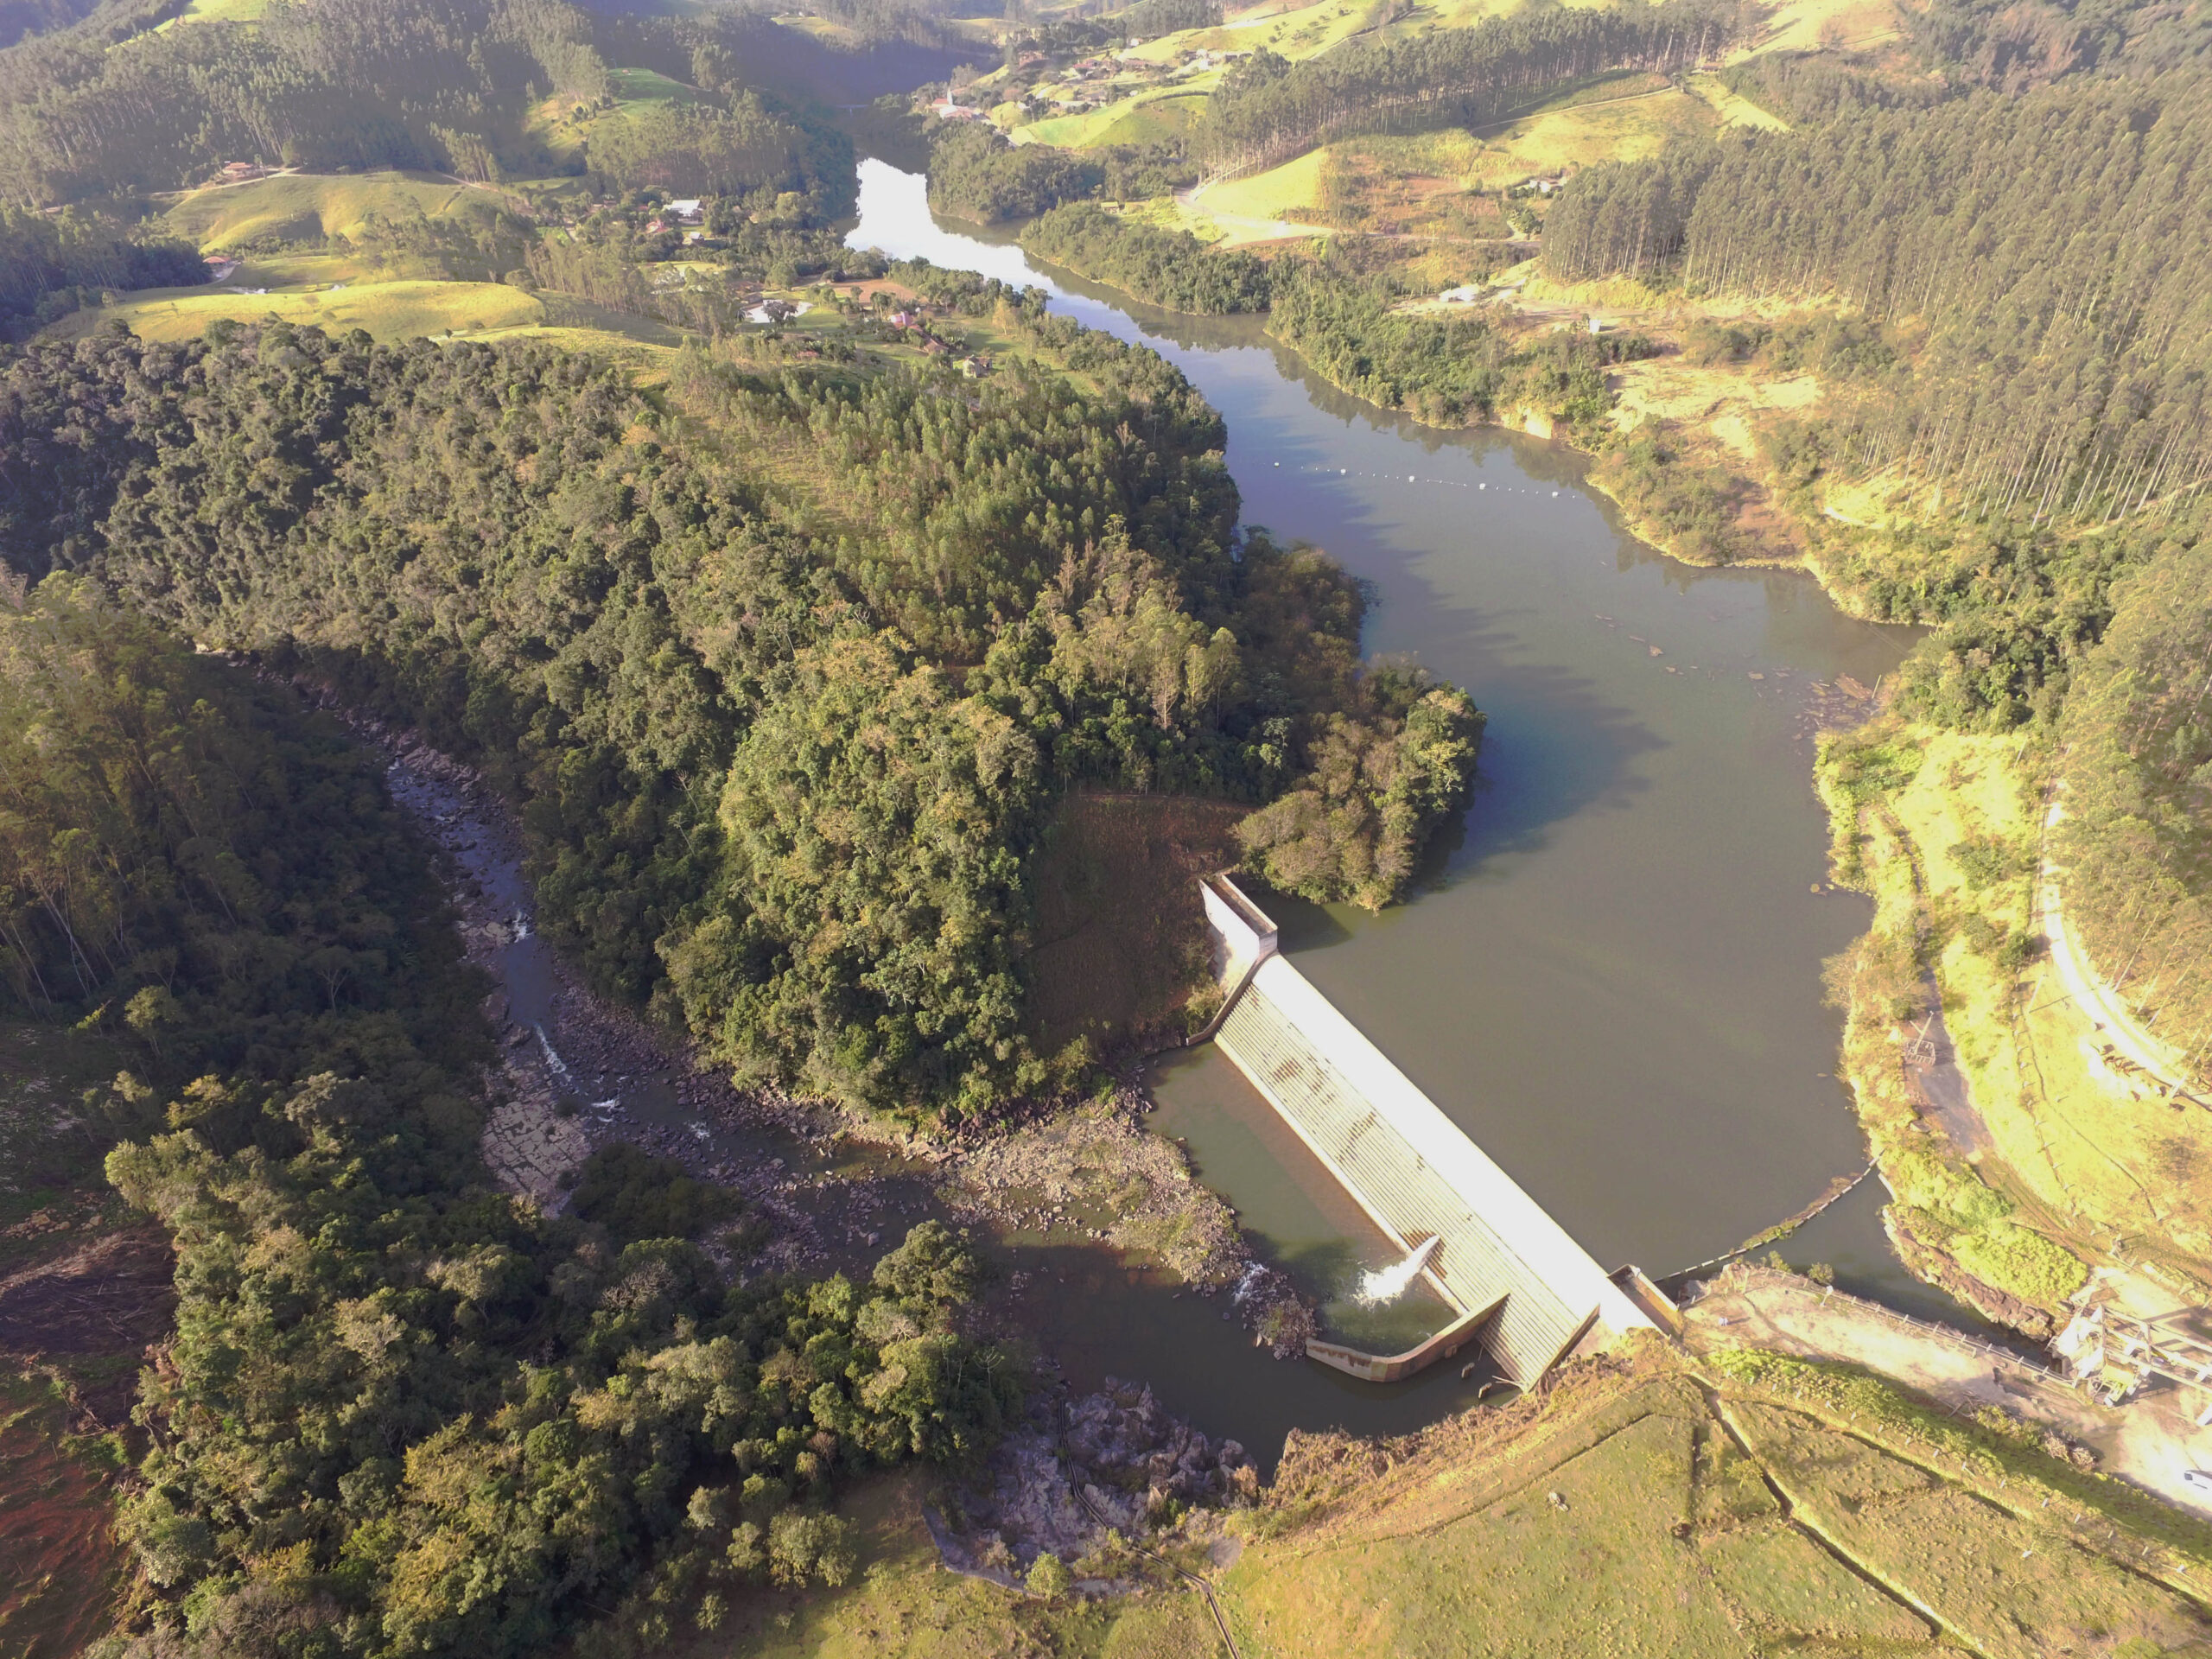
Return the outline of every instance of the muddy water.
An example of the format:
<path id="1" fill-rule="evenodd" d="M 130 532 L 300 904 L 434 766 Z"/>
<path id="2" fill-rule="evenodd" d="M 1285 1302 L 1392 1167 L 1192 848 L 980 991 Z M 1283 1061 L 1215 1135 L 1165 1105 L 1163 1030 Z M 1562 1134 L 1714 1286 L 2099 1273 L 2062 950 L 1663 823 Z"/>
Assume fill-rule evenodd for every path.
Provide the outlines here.
<path id="1" fill-rule="evenodd" d="M 1440 433 L 1337 392 L 1245 319 L 1196 320 L 1156 312 L 932 219 L 918 177 L 868 161 L 852 244 L 1047 287 L 1054 309 L 1157 348 L 1224 413 L 1247 522 L 1323 545 L 1376 588 L 1365 648 L 1408 653 L 1471 690 L 1491 718 L 1479 792 L 1464 833 L 1436 858 L 1416 899 L 1380 917 L 1287 899 L 1273 904 L 1300 968 L 1607 1267 L 1633 1260 L 1656 1276 L 1717 1255 L 1796 1210 L 1866 1158 L 1845 1090 L 1834 1077 L 1840 1017 L 1821 1003 L 1820 965 L 1867 925 L 1866 901 L 1825 886 L 1825 819 L 1810 786 L 1814 736 L 1898 663 L 1914 635 L 1843 617 L 1809 580 L 1792 574 L 1687 568 L 1633 539 L 1567 448 L 1496 430 Z M 1347 1323 L 1351 1282 L 1389 1252 L 1226 1062 L 1208 1048 L 1156 1067 L 1157 1127 L 1187 1141 L 1201 1173 Z M 1847 1287 L 1955 1318 L 1955 1306 L 1908 1278 L 1880 1236 L 1878 1184 L 1871 1181 L 1799 1235 L 1792 1259 L 1830 1262 Z M 1216 1377 L 1192 1358 L 1182 1386 L 1248 1404 L 1280 1387 L 1264 1372 Z M 1432 1385 L 1430 1398 L 1383 1414 L 1444 1409 L 1461 1390 Z M 1401 1331 L 1433 1320 L 1433 1307 L 1395 1312 Z M 1169 1402 L 1205 1420 L 1222 1414 L 1187 1395 Z"/>

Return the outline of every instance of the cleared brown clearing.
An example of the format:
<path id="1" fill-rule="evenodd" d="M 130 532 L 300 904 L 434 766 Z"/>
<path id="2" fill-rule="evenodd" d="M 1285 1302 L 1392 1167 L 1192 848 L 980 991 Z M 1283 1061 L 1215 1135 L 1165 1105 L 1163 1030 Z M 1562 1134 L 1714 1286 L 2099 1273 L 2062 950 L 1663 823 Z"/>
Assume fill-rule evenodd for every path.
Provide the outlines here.
<path id="1" fill-rule="evenodd" d="M 13 1659 L 61 1659 L 79 1653 L 107 1628 L 122 1554 L 113 1535 L 111 1495 L 98 1471 L 60 1449 L 61 1412 L 52 1405 L 27 1406 L 0 1394 L 0 1650 Z"/>
<path id="2" fill-rule="evenodd" d="M 1065 798 L 1047 833 L 1037 867 L 1037 906 L 1030 1033 L 1048 1053 L 1084 1037 L 1097 1054 L 1183 1033 L 1178 1018 L 1205 977 L 1207 961 L 1198 877 L 1236 861 L 1233 827 L 1247 809 L 1224 801 L 1169 796 L 1077 793 Z"/>
<path id="3" fill-rule="evenodd" d="M 174 1260 L 168 1240 L 158 1227 L 147 1225 L 92 1237 L 59 1255 L 0 1278 L 0 1353 L 28 1358 L 111 1361 L 105 1365 L 76 1366 L 82 1404 L 105 1425 L 123 1422 L 135 1392 L 135 1362 L 148 1345 L 163 1338 L 169 1328 L 174 1301 Z"/>

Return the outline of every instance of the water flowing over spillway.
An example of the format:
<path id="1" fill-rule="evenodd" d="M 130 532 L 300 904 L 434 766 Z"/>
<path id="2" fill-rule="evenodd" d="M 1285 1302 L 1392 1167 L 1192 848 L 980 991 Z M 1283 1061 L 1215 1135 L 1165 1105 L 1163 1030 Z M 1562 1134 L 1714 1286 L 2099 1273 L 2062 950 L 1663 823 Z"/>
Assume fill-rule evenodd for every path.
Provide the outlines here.
<path id="1" fill-rule="evenodd" d="M 1845 1088 L 1833 1078 L 1840 1017 L 1821 1001 L 1821 964 L 1867 925 L 1867 902 L 1827 885 L 1827 824 L 1810 784 L 1815 734 L 1822 719 L 1851 715 L 1911 645 L 1912 632 L 1848 620 L 1800 574 L 1684 567 L 1629 537 L 1571 450 L 1493 429 L 1440 432 L 1337 392 L 1249 320 L 1173 316 L 1032 264 L 1017 247 L 935 222 L 918 177 L 867 161 L 853 245 L 1047 288 L 1052 309 L 1160 350 L 1224 413 L 1246 523 L 1324 546 L 1374 591 L 1364 648 L 1407 654 L 1470 690 L 1491 721 L 1466 833 L 1438 859 L 1410 903 L 1380 915 L 1270 899 L 1298 969 L 1606 1268 L 1633 1261 L 1656 1275 L 1714 1256 L 1795 1211 L 1866 1157 Z M 1200 1169 L 1285 1263 L 1327 1298 L 1331 1322 L 1377 1346 L 1440 1323 L 1443 1304 L 1410 1293 L 1362 1314 L 1360 1276 L 1398 1258 L 1224 1059 L 1199 1049 L 1156 1068 L 1157 1126 L 1189 1141 Z M 1951 1305 L 1908 1279 L 1879 1233 L 1880 1186 L 1869 1182 L 1792 1242 L 1792 1259 L 1832 1262 L 1843 1285 L 1947 1316 Z M 1171 1389 L 1180 1356 L 1166 1344 L 1127 1366 Z M 1427 1415 L 1452 1403 L 1448 1382 L 1428 1387 Z"/>
<path id="2" fill-rule="evenodd" d="M 1397 1300 L 1409 1287 L 1433 1255 L 1439 1241 L 1432 1237 L 1398 1262 L 1387 1268 L 1371 1269 L 1361 1274 L 1354 1299 L 1366 1306 L 1382 1306 Z"/>

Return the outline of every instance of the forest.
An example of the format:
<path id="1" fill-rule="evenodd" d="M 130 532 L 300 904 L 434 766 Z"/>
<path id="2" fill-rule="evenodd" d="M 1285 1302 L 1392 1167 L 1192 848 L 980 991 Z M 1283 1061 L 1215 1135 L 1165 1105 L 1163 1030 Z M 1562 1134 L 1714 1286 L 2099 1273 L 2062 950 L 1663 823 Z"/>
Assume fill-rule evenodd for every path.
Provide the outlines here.
<path id="1" fill-rule="evenodd" d="M 1360 602 L 1330 565 L 1250 538 L 1231 555 L 1236 507 L 1217 415 L 1157 355 L 1042 314 L 1039 296 L 913 266 L 896 274 L 1028 339 L 1035 355 L 950 398 L 927 374 L 758 365 L 746 341 L 687 347 L 658 399 L 632 392 L 607 365 L 535 346 L 376 346 L 282 327 L 218 328 L 181 347 L 115 336 L 20 353 L 0 383 L 1 535 L 20 574 L 77 571 L 202 645 L 251 652 L 415 723 L 440 745 L 483 760 L 524 808 L 542 912 L 601 988 L 690 1027 L 735 1070 L 914 1117 L 965 1116 L 1058 1075 L 1021 1037 L 1027 864 L 1050 800 L 1074 783 L 1198 792 L 1260 805 L 1315 779 L 1335 810 L 1299 828 L 1301 889 L 1379 905 L 1402 892 L 1427 837 L 1461 804 L 1480 720 L 1459 693 L 1366 677 L 1356 660 Z M 802 528 L 763 486 L 798 460 L 823 485 Z"/>
<path id="2" fill-rule="evenodd" d="M 624 50 L 623 62 L 662 62 L 698 89 L 682 106 L 656 103 L 595 125 L 590 165 L 617 188 L 654 184 L 670 165 L 701 168 L 717 193 L 764 187 L 808 191 L 849 208 L 852 190 L 849 143 L 808 99 L 800 79 L 772 73 L 779 54 L 756 50 L 764 24 L 748 16 L 680 22 L 664 19 L 601 19 L 558 0 L 276 0 L 251 24 L 213 19 L 140 33 L 156 17 L 115 10 L 113 0 L 79 23 L 0 49 L 0 195 L 28 206 L 131 195 L 197 184 L 229 161 L 295 164 L 312 170 L 425 167 L 480 181 L 571 173 L 576 158 L 551 154 L 525 122 L 533 104 L 551 95 L 601 111 L 613 108 L 607 50 Z"/>
<path id="3" fill-rule="evenodd" d="M 127 289 L 162 286 L 186 286 L 206 282 L 207 272 L 198 252 L 188 244 L 170 238 L 141 237 L 97 214 L 71 211 L 54 216 L 0 206 L 0 329 L 13 336 L 26 334 L 74 309 L 104 289 Z"/>
<path id="4" fill-rule="evenodd" d="M 1157 305 L 1203 315 L 1265 311 L 1268 334 L 1296 349 L 1331 383 L 1385 408 L 1404 409 L 1430 424 L 1450 427 L 1506 419 L 1522 408 L 1541 411 L 1560 427 L 1595 441 L 1613 401 L 1604 371 L 1613 364 L 1653 354 L 1658 346 L 1639 333 L 1560 334 L 1518 340 L 1485 317 L 1408 311 L 1403 302 L 1423 294 L 1402 271 L 1365 272 L 1332 245 L 1319 257 L 1282 251 L 1268 259 L 1249 251 L 1211 251 L 1188 232 L 1163 230 L 1088 204 L 1070 204 L 1037 219 L 1020 233 L 1023 249 Z"/>
<path id="5" fill-rule="evenodd" d="M 1178 142 L 1102 145 L 1077 151 L 1039 144 L 1014 146 L 990 125 L 977 122 L 939 123 L 931 135 L 927 172 L 930 204 L 936 212 L 984 224 L 1033 218 L 1064 203 L 1103 199 L 1121 200 L 1149 199 L 1197 183 L 1199 175 Z"/>
<path id="6" fill-rule="evenodd" d="M 1930 106 L 1852 110 L 1813 131 L 1733 138 L 1651 162 L 1597 168 L 1578 180 L 1546 229 L 1545 265 L 1561 277 L 1672 272 L 1692 291 L 1764 300 L 1828 300 L 1875 321 L 1912 317 L 1928 334 L 1921 363 L 1829 418 L 1823 464 L 1846 477 L 1891 467 L 1944 488 L 1956 511 L 2079 524 L 2110 523 L 2212 478 L 2200 351 L 2212 298 L 2202 252 L 2212 210 L 2204 76 L 2195 70 L 2146 81 L 2082 79 L 2017 98 L 1974 94 Z"/>
<path id="7" fill-rule="evenodd" d="M 179 1332 L 143 1401 L 161 1427 L 119 1525 L 143 1573 L 162 1655 L 534 1653 L 650 1568 L 698 1599 L 753 1582 L 840 1581 L 852 1554 L 829 1500 L 850 1475 L 910 1459 L 948 1459 L 995 1437 L 1020 1399 L 1017 1367 L 952 1328 L 979 1270 L 962 1241 L 930 1224 L 884 1257 L 868 1282 L 767 1281 L 732 1287 L 688 1234 L 716 1216 L 664 1167 L 627 1147 L 596 1154 L 561 1220 L 513 1205 L 493 1187 L 476 1151 L 490 1032 L 425 852 L 384 791 L 378 760 L 282 685 L 188 645 L 106 600 L 86 578 L 57 575 L 0 607 L 0 1002 L 10 1014 L 80 1020 L 124 1034 L 139 1058 L 99 1099 L 113 1185 L 176 1237 Z"/>
<path id="8" fill-rule="evenodd" d="M 1336 138 L 1371 132 L 1411 132 L 1482 125 L 1541 102 L 1567 83 L 1623 69 L 1675 70 L 1715 57 L 1748 27 L 1745 10 L 1731 0 L 1676 0 L 1663 7 L 1531 10 L 1465 29 L 1350 41 L 1339 49 L 1294 64 L 1262 48 L 1234 65 L 1208 101 L 1192 142 L 1210 177 L 1269 168 Z"/>
<path id="9" fill-rule="evenodd" d="M 2060 728 L 2065 793 L 2054 852 L 2065 866 L 2069 922 L 2099 973 L 2191 1071 L 2200 1073 L 2212 1026 L 2212 544 L 2192 525 L 2171 537 L 2116 588 L 2110 627 L 2075 673 Z"/>
<path id="10" fill-rule="evenodd" d="M 1026 251 L 1130 293 L 1149 303 L 1193 315 L 1225 315 L 1267 310 L 1272 300 L 1272 264 L 1247 251 L 1209 251 L 1186 232 L 1169 231 L 1125 219 L 1089 202 L 1071 202 L 1044 213 L 1022 228 L 1020 241 Z"/>

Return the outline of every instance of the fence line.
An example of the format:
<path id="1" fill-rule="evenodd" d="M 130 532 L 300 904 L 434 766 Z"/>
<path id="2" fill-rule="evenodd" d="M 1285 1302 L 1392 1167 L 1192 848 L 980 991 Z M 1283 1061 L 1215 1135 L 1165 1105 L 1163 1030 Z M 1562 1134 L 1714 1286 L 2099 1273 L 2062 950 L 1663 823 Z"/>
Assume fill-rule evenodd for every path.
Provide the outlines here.
<path id="1" fill-rule="evenodd" d="M 1203 1597 L 1231 1659 L 1243 1659 L 1211 1584 L 1202 1576 L 1191 1573 L 1166 1557 L 1128 1540 L 1124 1540 L 1135 1552 L 1166 1567 L 1195 1586 Z M 1114 1531 L 1113 1524 L 1092 1503 L 1076 1480 L 1069 1480 L 1070 1491 L 1090 1518 L 1102 1527 Z"/>

